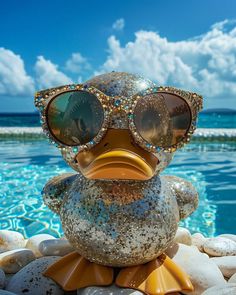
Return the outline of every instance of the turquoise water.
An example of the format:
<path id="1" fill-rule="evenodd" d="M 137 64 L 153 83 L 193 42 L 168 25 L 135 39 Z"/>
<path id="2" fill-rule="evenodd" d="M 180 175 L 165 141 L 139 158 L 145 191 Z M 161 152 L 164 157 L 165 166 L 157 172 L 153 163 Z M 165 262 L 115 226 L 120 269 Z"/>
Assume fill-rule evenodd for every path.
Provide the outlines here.
<path id="1" fill-rule="evenodd" d="M 26 237 L 38 233 L 46 232 L 58 237 L 62 234 L 62 230 L 58 216 L 54 214 L 43 204 L 41 196 L 41 191 L 46 182 L 53 176 L 65 172 L 72 171 L 62 159 L 57 149 L 44 140 L 34 141 L 0 141 L 0 156 L 1 160 L 0 167 L 0 229 L 11 229 L 21 231 Z M 200 231 L 209 236 L 224 233 L 232 233 L 236 234 L 236 202 L 235 198 L 236 184 L 236 143 L 202 143 L 194 142 L 183 149 L 177 152 L 171 164 L 164 173 L 180 176 L 192 182 L 199 192 L 200 200 L 199 206 L 196 212 L 190 217 L 184 221 L 183 225 L 187 226 L 192 232 Z"/>
<path id="2" fill-rule="evenodd" d="M 223 111 L 212 111 L 208 113 L 200 113 L 198 123 L 198 127 L 201 128 L 236 128 L 236 111 L 230 111 L 228 110 L 227 112 Z M 38 114 L 37 113 L 34 113 L 30 114 L 4 114 L 0 114 L 0 126 L 7 126 L 9 127 L 16 126 L 33 127 L 40 126 L 40 119 Z"/>

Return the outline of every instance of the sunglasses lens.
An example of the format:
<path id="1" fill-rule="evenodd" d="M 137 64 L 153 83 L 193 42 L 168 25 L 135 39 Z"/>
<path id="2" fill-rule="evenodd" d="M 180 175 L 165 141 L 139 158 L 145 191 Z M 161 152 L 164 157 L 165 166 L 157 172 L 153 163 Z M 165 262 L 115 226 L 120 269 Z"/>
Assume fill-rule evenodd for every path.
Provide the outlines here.
<path id="1" fill-rule="evenodd" d="M 104 118 L 104 114 L 102 106 L 100 102 L 95 95 L 89 93 L 84 91 L 71 91 L 59 95 L 52 100 L 49 104 L 47 110 L 47 120 L 50 131 L 55 138 L 60 142 L 66 145 L 79 145 L 87 143 L 93 139 L 97 135 L 101 128 L 103 123 Z"/>
<path id="2" fill-rule="evenodd" d="M 181 141 L 186 134 L 190 126 L 191 122 L 191 112 L 189 107 L 186 101 L 180 97 L 176 95 L 167 93 L 162 93 L 160 92 L 158 93 L 149 94 L 139 99 L 135 108 L 134 113 L 134 121 L 137 131 L 141 136 L 144 140 L 153 145 L 158 146 L 165 147 L 169 147 L 176 144 Z"/>

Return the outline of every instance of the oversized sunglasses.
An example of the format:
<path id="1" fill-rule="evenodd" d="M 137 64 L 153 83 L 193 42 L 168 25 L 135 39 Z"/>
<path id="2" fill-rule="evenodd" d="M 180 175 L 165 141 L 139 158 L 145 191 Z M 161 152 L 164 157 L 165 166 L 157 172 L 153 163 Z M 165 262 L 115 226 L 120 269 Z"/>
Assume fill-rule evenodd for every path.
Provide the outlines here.
<path id="1" fill-rule="evenodd" d="M 35 105 L 40 110 L 44 130 L 49 138 L 61 148 L 72 147 L 74 152 L 83 149 L 88 149 L 100 142 L 102 138 L 105 134 L 111 122 L 113 113 L 120 112 L 125 112 L 128 120 L 129 129 L 136 143 L 144 148 L 153 152 L 158 152 L 162 150 L 172 152 L 187 142 L 195 129 L 198 112 L 202 109 L 202 97 L 195 93 L 185 91 L 171 87 L 156 87 L 150 88 L 138 93 L 131 97 L 115 97 L 106 95 L 95 87 L 80 84 L 76 85 L 68 85 L 41 91 L 36 93 L 35 98 Z"/>

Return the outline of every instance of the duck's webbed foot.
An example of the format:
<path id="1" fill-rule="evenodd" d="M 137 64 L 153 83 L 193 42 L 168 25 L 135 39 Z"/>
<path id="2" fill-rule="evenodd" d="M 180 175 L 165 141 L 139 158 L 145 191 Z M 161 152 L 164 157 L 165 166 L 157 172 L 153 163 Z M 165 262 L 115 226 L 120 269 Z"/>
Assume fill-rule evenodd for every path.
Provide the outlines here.
<path id="1" fill-rule="evenodd" d="M 44 273 L 45 277 L 49 277 L 57 283 L 66 291 L 71 291 L 90 286 L 107 286 L 113 283 L 113 268 L 93 263 L 84 258 L 76 252 L 73 252 L 60 259 L 49 267 Z"/>
<path id="2" fill-rule="evenodd" d="M 145 264 L 131 267 L 128 267 L 121 270 L 116 279 L 116 285 L 120 287 L 132 288 L 143 292 L 149 295 L 163 295 L 168 294 L 173 292 L 188 291 L 193 291 L 193 287 L 191 282 L 187 274 L 179 267 L 167 256 L 163 254 L 156 259 Z"/>
<path id="3" fill-rule="evenodd" d="M 171 176 L 165 175 L 166 176 L 162 176 L 162 179 L 167 182 L 169 187 L 172 189 L 174 194 L 175 194 L 179 209 L 180 220 L 181 219 L 183 219 L 187 217 L 197 208 L 198 204 L 198 194 L 196 190 L 193 185 L 189 182 L 181 178 L 175 176 Z"/>
<path id="4" fill-rule="evenodd" d="M 129 288 L 138 290 L 148 295 L 163 295 L 175 292 L 186 291 L 192 291 L 193 287 L 187 274 L 179 267 L 166 255 L 164 253 L 154 260 L 142 265 L 127 267 L 120 270 L 114 283 L 119 287 Z M 72 252 L 51 265 L 44 273 L 45 276 L 52 279 L 66 291 L 71 291 L 90 286 L 108 286 L 113 283 L 114 275 L 114 268 L 105 266 L 90 262 L 76 252 Z"/>

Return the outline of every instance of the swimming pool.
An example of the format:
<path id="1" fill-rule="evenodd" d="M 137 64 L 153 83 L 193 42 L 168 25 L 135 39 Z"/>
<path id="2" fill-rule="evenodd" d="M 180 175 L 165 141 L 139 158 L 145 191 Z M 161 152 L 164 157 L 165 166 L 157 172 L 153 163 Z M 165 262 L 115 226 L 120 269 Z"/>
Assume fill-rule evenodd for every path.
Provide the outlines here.
<path id="1" fill-rule="evenodd" d="M 29 140 L 0 140 L 0 156 L 1 160 L 0 167 L 0 229 L 8 229 L 20 231 L 27 237 L 37 233 L 49 233 L 55 236 L 60 236 L 62 232 L 60 221 L 57 215 L 53 213 L 43 204 L 41 196 L 41 191 L 48 179 L 55 175 L 66 172 L 72 171 L 63 160 L 58 150 L 53 146 L 44 140 Z M 199 231 L 210 236 L 225 233 L 231 233 L 236 234 L 236 202 L 235 198 L 236 186 L 236 142 L 234 141 L 224 143 L 216 142 L 206 142 L 202 143 L 195 141 L 177 152 L 171 164 L 163 173 L 176 175 L 184 178 L 192 182 L 199 192 L 200 202 L 197 211 L 182 223 L 193 232 Z"/>

